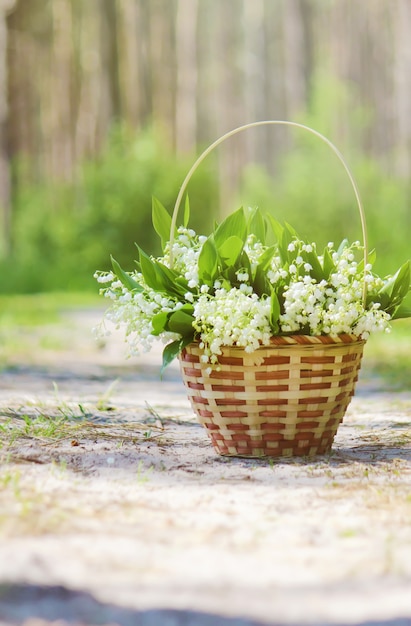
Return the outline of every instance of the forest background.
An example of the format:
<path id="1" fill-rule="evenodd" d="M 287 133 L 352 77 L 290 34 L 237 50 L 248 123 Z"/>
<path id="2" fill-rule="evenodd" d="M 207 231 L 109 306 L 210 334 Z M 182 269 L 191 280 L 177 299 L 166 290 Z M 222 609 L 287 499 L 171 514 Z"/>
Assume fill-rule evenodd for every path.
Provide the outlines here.
<path id="1" fill-rule="evenodd" d="M 110 253 L 131 270 L 136 253 L 134 241 L 153 253 L 158 251 L 151 227 L 151 195 L 155 195 L 171 210 L 184 176 L 200 151 L 220 135 L 238 125 L 261 119 L 287 119 L 310 125 L 330 138 L 344 154 L 358 183 L 366 210 L 371 247 L 378 248 L 377 270 L 388 274 L 410 256 L 411 207 L 411 2 L 405 0 L 171 0 L 0 0 L 0 292 L 32 292 L 49 290 L 97 289 L 92 273 L 108 267 Z M 352 189 L 344 171 L 327 146 L 302 132 L 277 127 L 252 129 L 221 146 L 199 169 L 189 186 L 194 228 L 206 232 L 213 220 L 243 204 L 260 207 L 297 226 L 301 234 L 323 243 L 344 238 L 359 239 L 361 232 Z"/>

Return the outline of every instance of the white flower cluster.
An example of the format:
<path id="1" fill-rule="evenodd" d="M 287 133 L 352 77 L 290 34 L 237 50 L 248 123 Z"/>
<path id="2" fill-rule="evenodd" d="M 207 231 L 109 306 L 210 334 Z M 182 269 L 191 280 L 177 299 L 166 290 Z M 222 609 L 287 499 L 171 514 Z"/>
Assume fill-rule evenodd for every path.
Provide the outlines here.
<path id="1" fill-rule="evenodd" d="M 266 248 L 260 241 L 258 241 L 254 234 L 248 235 L 248 237 L 244 248 L 247 254 L 251 264 L 252 271 L 255 270 L 262 255 L 265 252 Z"/>
<path id="2" fill-rule="evenodd" d="M 116 329 L 124 326 L 126 339 L 129 349 L 130 356 L 137 356 L 142 352 L 149 352 L 155 339 L 152 333 L 153 329 L 152 322 L 153 316 L 161 312 L 169 312 L 180 309 L 182 304 L 164 296 L 156 292 L 145 285 L 142 275 L 135 271 L 132 276 L 135 280 L 144 286 L 144 291 L 136 293 L 131 291 L 115 278 L 112 273 L 96 272 L 95 277 L 99 283 L 105 284 L 111 281 L 111 286 L 100 289 L 100 293 L 111 300 L 112 304 L 105 314 L 105 319 L 113 324 Z M 110 334 L 103 321 L 100 327 L 94 329 L 95 334 L 100 336 Z M 164 342 L 173 341 L 177 336 L 172 333 L 163 333 L 162 338 Z"/>
<path id="3" fill-rule="evenodd" d="M 371 332 L 389 330 L 390 315 L 381 310 L 378 303 L 373 303 L 369 309 L 365 310 L 362 302 L 363 288 L 358 264 L 354 259 L 353 248 L 360 246 L 357 242 L 339 254 L 333 252 L 332 259 L 335 265 L 335 271 L 331 273 L 328 281 L 322 280 L 318 283 L 307 273 L 307 265 L 301 257 L 297 257 L 289 269 L 291 276 L 289 284 L 284 287 L 284 312 L 280 317 L 280 328 L 283 333 L 303 332 L 310 335 L 336 335 L 347 333 L 366 339 Z M 383 284 L 382 280 L 371 274 L 371 266 L 366 266 L 367 274 L 361 278 L 367 282 L 367 293 L 376 293 Z"/>
<path id="4" fill-rule="evenodd" d="M 268 345 L 271 335 L 270 320 L 270 302 L 268 298 L 261 299 L 254 293 L 246 293 L 240 288 L 233 288 L 228 290 L 218 287 L 212 297 L 207 294 L 200 295 L 194 306 L 194 320 L 193 325 L 198 334 L 200 341 L 200 346 L 204 351 L 204 361 L 214 363 L 218 360 L 216 355 L 220 355 L 222 346 L 239 346 L 244 347 L 246 352 L 254 352 L 261 344 Z"/>
<path id="5" fill-rule="evenodd" d="M 188 282 L 188 287 L 192 289 L 199 286 L 198 269 L 198 258 L 202 246 L 206 239 L 206 236 L 197 236 L 194 230 L 181 227 L 179 227 L 177 236 L 173 244 L 172 250 L 173 256 L 173 266 Z M 170 248 L 167 244 L 165 254 L 162 260 L 166 265 L 170 266 Z"/>
<path id="6" fill-rule="evenodd" d="M 173 268 L 186 282 L 184 296 L 164 295 L 147 286 L 141 273 L 135 272 L 129 274 L 143 289 L 133 290 L 124 285 L 113 272 L 95 274 L 97 281 L 102 284 L 101 293 L 113 302 L 105 317 L 117 327 L 124 326 L 131 354 L 149 350 L 153 341 L 153 317 L 160 313 L 171 313 L 192 304 L 193 334 L 204 350 L 204 361 L 214 364 L 223 346 L 239 345 L 252 354 L 260 345 L 267 345 L 273 333 L 271 299 L 268 293 L 259 296 L 255 291 L 253 282 L 258 264 L 268 248 L 253 236 L 249 236 L 243 249 L 249 260 L 248 268 L 237 268 L 230 278 L 236 280 L 233 285 L 223 273 L 215 279 L 213 284 L 200 284 L 198 262 L 199 256 L 206 237 L 197 236 L 193 230 L 180 227 L 172 247 Z M 373 331 L 389 330 L 390 315 L 380 309 L 379 302 L 363 307 L 363 285 L 365 280 L 367 294 L 372 296 L 377 294 L 385 282 L 373 275 L 371 265 L 364 268 L 355 259 L 355 252 L 362 249 L 358 242 L 337 252 L 333 251 L 333 244 L 329 244 L 323 256 L 317 256 L 315 244 L 308 244 L 293 236 L 287 251 L 288 261 L 277 251 L 265 267 L 265 275 L 269 289 L 277 294 L 281 309 L 276 330 L 281 334 L 337 335 L 348 332 L 364 339 Z M 326 279 L 316 280 L 313 265 L 325 266 L 326 261 L 331 269 Z M 167 243 L 164 256 L 157 260 L 170 268 L 170 248 Z M 180 337 L 164 330 L 159 336 L 166 342 Z"/>
<path id="7" fill-rule="evenodd" d="M 369 310 L 364 310 L 363 306 L 354 289 L 340 287 L 335 289 L 328 288 L 325 280 L 317 284 L 310 276 L 305 276 L 290 284 L 285 290 L 284 313 L 280 317 L 280 325 L 282 333 L 289 333 L 305 331 L 305 334 L 314 335 L 338 335 L 344 333 L 353 334 L 365 339 L 374 331 L 387 329 L 390 318 L 388 314 L 380 310 L 378 304 L 373 304 Z"/>

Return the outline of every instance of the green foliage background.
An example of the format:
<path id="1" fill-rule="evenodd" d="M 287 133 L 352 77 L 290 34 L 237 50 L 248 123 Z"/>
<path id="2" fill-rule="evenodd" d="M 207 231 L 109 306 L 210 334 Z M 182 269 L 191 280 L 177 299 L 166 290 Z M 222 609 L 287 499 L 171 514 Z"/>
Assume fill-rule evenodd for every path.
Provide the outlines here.
<path id="1" fill-rule="evenodd" d="M 329 241 L 339 242 L 346 237 L 351 241 L 362 240 L 361 224 L 353 191 L 348 180 L 338 169 L 339 165 L 336 160 L 320 153 L 315 159 L 316 148 L 309 149 L 301 145 L 296 152 L 287 156 L 278 174 L 272 178 L 265 172 L 254 166 L 248 168 L 244 175 L 241 196 L 243 203 L 266 209 L 280 221 L 286 221 L 296 227 L 303 237 L 319 243 L 319 250 Z M 372 159 L 358 158 L 352 167 L 359 187 L 366 215 L 369 247 L 377 250 L 376 272 L 383 274 L 391 273 L 411 256 L 410 235 L 411 230 L 410 185 L 408 181 L 390 178 Z"/>
<path id="2" fill-rule="evenodd" d="M 14 199 L 13 242 L 12 252 L 0 265 L 1 274 L 0 291 L 4 293 L 31 293 L 50 290 L 98 289 L 93 276 L 96 269 L 106 270 L 111 267 L 110 254 L 114 255 L 127 269 L 132 269 L 137 253 L 135 242 L 149 252 L 155 254 L 160 252 L 158 238 L 153 229 L 151 219 L 152 194 L 158 196 L 171 212 L 180 185 L 193 159 L 177 159 L 166 147 L 159 136 L 150 129 L 136 136 L 124 129 L 117 128 L 110 137 L 99 159 L 81 164 L 75 184 L 49 183 L 20 187 Z M 189 192 L 196 198 L 192 224 L 200 231 L 208 229 L 216 213 L 217 187 L 215 179 L 205 166 L 193 179 Z"/>
<path id="3" fill-rule="evenodd" d="M 12 248 L 10 255 L 0 262 L 0 293 L 31 293 L 50 290 L 68 291 L 82 289 L 98 291 L 93 272 L 110 268 L 111 253 L 126 270 L 132 269 L 137 253 L 135 241 L 148 253 L 159 254 L 159 242 L 151 223 L 151 199 L 154 194 L 171 211 L 183 180 L 197 155 L 179 158 L 168 148 L 161 135 L 150 128 L 137 134 L 119 126 L 111 134 L 98 159 L 80 164 L 75 183 L 44 182 L 34 185 L 23 184 L 16 165 L 17 190 L 13 199 Z M 210 157 L 196 172 L 189 186 L 191 213 L 190 226 L 201 233 L 209 234 L 214 219 L 243 205 L 256 206 L 268 211 L 278 220 L 291 222 L 301 235 L 323 245 L 329 241 L 337 242 L 345 237 L 361 241 L 361 228 L 353 190 L 341 165 L 328 147 L 316 138 L 301 131 L 290 131 L 290 148 L 271 172 L 253 163 L 244 170 L 239 189 L 233 193 L 231 205 L 220 211 L 216 162 Z M 313 82 L 310 106 L 295 121 L 311 126 L 332 140 L 345 156 L 357 182 L 366 212 L 370 247 L 377 250 L 376 270 L 381 274 L 390 274 L 411 256 L 411 180 L 392 176 L 382 164 L 364 154 L 371 114 L 356 107 L 354 96 L 345 85 L 319 76 Z M 349 132 L 339 133 L 339 108 L 349 100 L 352 116 Z M 387 162 L 396 155 L 387 155 Z"/>
<path id="4" fill-rule="evenodd" d="M 369 247 L 377 251 L 376 270 L 379 274 L 391 274 L 405 261 L 411 258 L 411 179 L 392 175 L 388 169 L 372 157 L 366 156 L 362 148 L 366 143 L 372 117 L 371 112 L 362 109 L 355 104 L 355 95 L 348 86 L 320 74 L 315 77 L 309 110 L 298 118 L 298 122 L 307 125 L 323 134 L 334 143 L 342 153 L 357 183 L 366 215 Z M 362 240 L 361 224 L 354 193 L 344 168 L 328 146 L 316 137 L 300 129 L 291 132 L 292 143 L 289 151 L 271 174 L 253 165 L 245 170 L 238 201 L 268 210 L 280 221 L 286 221 L 292 224 L 302 236 L 317 242 L 322 246 L 331 241 L 337 242 L 347 237 L 350 241 Z M 352 111 L 351 124 L 343 139 L 339 140 L 339 111 L 345 100 Z M 386 154 L 386 163 L 395 158 L 395 154 Z"/>

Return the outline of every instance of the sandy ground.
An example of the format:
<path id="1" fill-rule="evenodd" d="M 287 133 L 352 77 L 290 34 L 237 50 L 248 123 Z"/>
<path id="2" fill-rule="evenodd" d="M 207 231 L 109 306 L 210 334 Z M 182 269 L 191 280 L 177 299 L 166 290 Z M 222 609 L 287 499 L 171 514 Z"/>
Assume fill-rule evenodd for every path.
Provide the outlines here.
<path id="1" fill-rule="evenodd" d="M 42 343 L 41 331 L 25 336 L 24 349 L 16 349 L 0 378 L 0 426 L 8 427 L 38 418 L 66 419 L 58 441 L 32 431 L 0 449 L 0 624 L 136 624 L 160 626 L 283 624 L 411 624 L 411 392 L 393 393 L 367 377 L 365 354 L 364 372 L 331 454 L 314 460 L 256 460 L 230 459 L 216 456 L 203 429 L 194 420 L 176 365 L 172 365 L 160 382 L 158 351 L 139 360 L 125 361 L 125 346 L 116 334 L 102 347 L 97 347 L 90 334 L 97 312 L 67 316 L 63 342 L 57 347 L 34 348 Z M 48 343 L 61 341 L 61 327 L 48 329 Z"/>

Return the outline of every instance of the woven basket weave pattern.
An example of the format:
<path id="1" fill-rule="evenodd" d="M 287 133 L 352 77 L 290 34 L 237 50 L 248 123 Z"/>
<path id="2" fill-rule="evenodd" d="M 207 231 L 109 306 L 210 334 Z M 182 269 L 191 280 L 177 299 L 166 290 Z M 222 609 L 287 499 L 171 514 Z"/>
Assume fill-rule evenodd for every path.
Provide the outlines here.
<path id="1" fill-rule="evenodd" d="M 301 336 L 273 338 L 271 344 L 250 354 L 237 347 L 225 347 L 219 359 L 219 366 L 207 375 L 208 365 L 200 360 L 203 353 L 197 342 L 191 344 L 180 354 L 180 364 L 183 378 L 191 404 L 200 422 L 205 426 L 215 448 L 220 454 L 255 457 L 264 456 L 309 456 L 328 452 L 353 394 L 361 363 L 364 342 L 351 335 L 342 335 L 337 338 Z"/>

